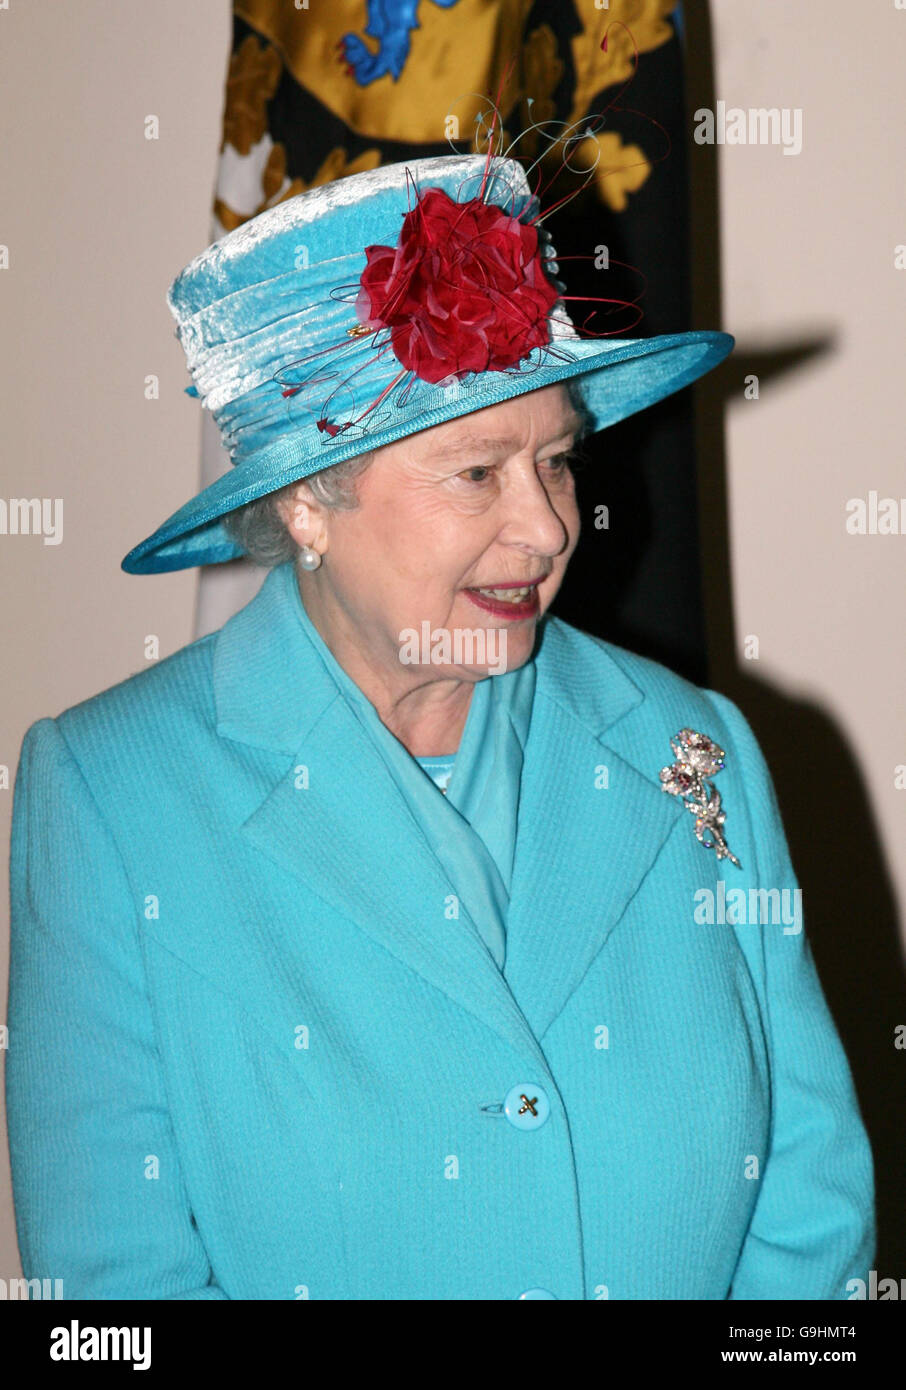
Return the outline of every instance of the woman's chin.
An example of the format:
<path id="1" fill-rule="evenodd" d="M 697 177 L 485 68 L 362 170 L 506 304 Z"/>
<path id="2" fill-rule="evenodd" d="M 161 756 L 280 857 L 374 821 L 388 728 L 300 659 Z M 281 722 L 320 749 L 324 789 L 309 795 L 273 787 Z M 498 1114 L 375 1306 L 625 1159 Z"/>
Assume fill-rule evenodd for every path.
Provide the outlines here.
<path id="1" fill-rule="evenodd" d="M 530 658 L 534 650 L 537 628 L 536 619 L 528 619 L 515 624 L 508 623 L 491 626 L 485 629 L 486 634 L 485 641 L 488 659 L 485 674 L 496 675 L 515 670 L 524 665 Z"/>
<path id="2" fill-rule="evenodd" d="M 399 659 L 405 666 L 418 667 L 423 672 L 431 672 L 439 679 L 461 679 L 480 680 L 491 675 L 499 675 L 522 666 L 532 656 L 536 635 L 536 619 L 528 619 L 513 623 L 490 619 L 476 612 L 477 621 L 435 626 L 428 621 L 400 630 Z"/>

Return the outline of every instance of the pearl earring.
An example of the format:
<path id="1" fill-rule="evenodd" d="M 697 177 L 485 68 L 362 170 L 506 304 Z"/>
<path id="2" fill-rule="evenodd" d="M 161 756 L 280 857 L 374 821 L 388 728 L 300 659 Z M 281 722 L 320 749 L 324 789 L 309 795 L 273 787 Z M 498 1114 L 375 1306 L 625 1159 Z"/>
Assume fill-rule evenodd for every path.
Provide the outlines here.
<path id="1" fill-rule="evenodd" d="M 321 564 L 321 555 L 312 547 L 308 545 L 303 545 L 300 550 L 299 561 L 300 567 L 307 571 L 315 571 Z"/>

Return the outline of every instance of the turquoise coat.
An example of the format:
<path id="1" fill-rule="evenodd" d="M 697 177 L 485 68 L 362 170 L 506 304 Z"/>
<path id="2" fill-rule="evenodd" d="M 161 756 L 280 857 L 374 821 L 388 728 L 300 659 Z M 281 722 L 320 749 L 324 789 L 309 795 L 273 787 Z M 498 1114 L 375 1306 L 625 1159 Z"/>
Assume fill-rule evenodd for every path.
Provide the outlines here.
<path id="1" fill-rule="evenodd" d="M 796 889 L 769 773 L 748 724 L 729 700 L 549 617 L 544 624 L 522 787 L 503 973 L 495 966 L 467 914 L 447 920 L 450 882 L 301 631 L 287 565 L 221 631 L 27 732 L 15 789 L 7 1104 L 17 1228 L 25 1276 L 63 1278 L 65 1298 L 376 1299 L 845 1299 L 847 1280 L 867 1277 L 874 1253 L 872 1160 L 849 1073 L 803 933 L 785 921 L 727 921 L 730 888 Z M 728 754 L 718 782 L 737 868 L 696 841 L 693 817 L 658 782 L 681 726 L 710 734 Z"/>

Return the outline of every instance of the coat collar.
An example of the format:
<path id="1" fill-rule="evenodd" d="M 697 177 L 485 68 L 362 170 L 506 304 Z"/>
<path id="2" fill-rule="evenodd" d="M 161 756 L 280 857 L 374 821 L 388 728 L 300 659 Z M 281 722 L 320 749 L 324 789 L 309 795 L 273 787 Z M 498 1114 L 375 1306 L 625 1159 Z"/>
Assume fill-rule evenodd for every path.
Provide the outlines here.
<path id="1" fill-rule="evenodd" d="M 325 710 L 337 697 L 337 690 L 325 667 L 315 657 L 300 618 L 301 600 L 291 562 L 271 570 L 255 597 L 226 623 L 214 640 L 213 681 L 217 734 L 256 747 L 294 754 Z"/>
<path id="2" fill-rule="evenodd" d="M 499 972 L 470 921 L 453 932 L 441 913 L 451 888 L 437 859 L 303 629 L 294 570 L 290 563 L 272 571 L 253 600 L 224 626 L 214 639 L 213 672 L 217 732 L 222 737 L 287 756 L 275 784 L 240 829 L 255 850 L 296 877 L 406 964 L 546 1070 L 541 1039 L 582 979 L 651 868 L 682 812 L 674 798 L 662 796 L 656 768 L 635 767 L 619 736 L 621 721 L 646 698 L 606 648 L 554 619 L 545 621 L 536 654 L 537 684 L 522 787 L 504 972 Z M 205 971 L 225 978 L 230 956 L 222 938 L 220 960 L 205 962 Z M 311 772 L 308 789 L 300 793 L 291 773 L 301 763 Z M 263 961 L 259 1013 L 265 997 Z M 606 768 L 607 789 L 601 789 L 601 768 Z"/>

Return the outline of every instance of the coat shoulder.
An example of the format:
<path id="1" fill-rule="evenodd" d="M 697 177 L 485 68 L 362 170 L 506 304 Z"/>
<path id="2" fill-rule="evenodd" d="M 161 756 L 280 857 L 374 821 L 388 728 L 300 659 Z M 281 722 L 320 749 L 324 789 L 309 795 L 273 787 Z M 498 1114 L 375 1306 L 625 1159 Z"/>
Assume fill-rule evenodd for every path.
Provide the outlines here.
<path id="1" fill-rule="evenodd" d="M 642 772 L 657 783 L 660 769 L 675 760 L 671 742 L 682 728 L 690 728 L 711 738 L 724 750 L 726 767 L 720 771 L 720 790 L 734 804 L 747 803 L 759 835 L 775 843 L 774 831 L 782 822 L 772 777 L 759 743 L 745 715 L 731 699 L 719 692 L 695 685 L 663 665 L 554 619 L 549 621 L 538 663 L 548 693 L 567 706 Z M 778 839 L 774 847 L 785 849 Z"/>
<path id="2" fill-rule="evenodd" d="M 724 750 L 725 766 L 719 773 L 719 794 L 737 815 L 744 808 L 751 830 L 748 859 L 765 863 L 768 882 L 785 882 L 788 855 L 776 792 L 766 760 L 749 722 L 734 702 L 721 693 L 692 683 L 661 664 L 579 630 L 557 619 L 550 623 L 544 639 L 545 655 L 537 664 L 545 669 L 545 688 L 554 698 L 571 709 L 598 735 L 601 742 L 614 749 L 657 786 L 660 770 L 676 760 L 671 744 L 680 730 L 688 727 L 712 739 Z"/>
<path id="3" fill-rule="evenodd" d="M 59 731 L 83 767 L 113 748 L 130 749 L 138 755 L 144 746 L 159 753 L 162 747 L 176 750 L 201 731 L 215 728 L 212 680 L 214 633 L 198 639 L 144 670 L 139 671 L 108 688 L 63 710 L 54 720 Z"/>
<path id="4" fill-rule="evenodd" d="M 669 755 L 669 740 L 681 727 L 692 727 L 717 739 L 733 737 L 730 725 L 739 712 L 730 700 L 716 692 L 695 684 L 660 663 L 553 618 L 548 623 L 543 643 L 548 691 L 559 687 L 562 698 L 571 701 L 592 723 L 603 718 L 608 725 L 618 719 L 628 721 L 628 727 L 656 730 Z"/>

